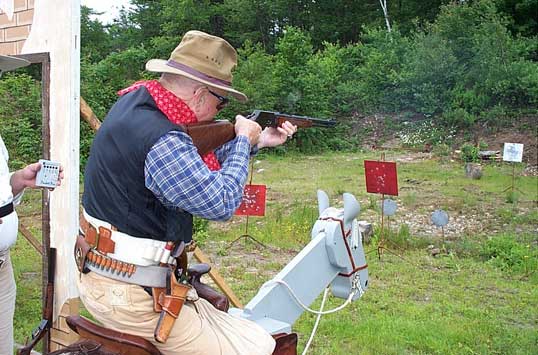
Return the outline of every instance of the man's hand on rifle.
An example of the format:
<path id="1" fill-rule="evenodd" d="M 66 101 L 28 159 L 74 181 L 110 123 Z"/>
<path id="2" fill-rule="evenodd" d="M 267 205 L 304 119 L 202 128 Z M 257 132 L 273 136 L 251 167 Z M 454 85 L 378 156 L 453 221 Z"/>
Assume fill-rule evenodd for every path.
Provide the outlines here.
<path id="1" fill-rule="evenodd" d="M 241 135 L 246 136 L 249 140 L 251 146 L 257 145 L 260 139 L 261 128 L 259 124 L 240 115 L 237 114 L 234 128 L 237 136 Z"/>
<path id="2" fill-rule="evenodd" d="M 287 139 L 292 137 L 297 130 L 297 126 L 293 124 L 286 120 L 280 127 L 275 128 L 271 127 L 267 127 L 262 131 L 258 145 L 258 148 L 270 147 L 274 147 L 285 143 Z"/>

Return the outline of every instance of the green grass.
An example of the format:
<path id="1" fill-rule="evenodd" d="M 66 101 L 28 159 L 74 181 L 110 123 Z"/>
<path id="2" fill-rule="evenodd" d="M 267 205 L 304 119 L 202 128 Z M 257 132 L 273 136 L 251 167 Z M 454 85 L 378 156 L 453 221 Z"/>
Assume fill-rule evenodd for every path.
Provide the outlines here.
<path id="1" fill-rule="evenodd" d="M 485 165 L 482 180 L 465 179 L 462 163 L 443 160 L 409 160 L 406 152 L 391 152 L 385 159 L 398 161 L 399 196 L 395 198 L 398 203 L 398 213 L 391 220 L 391 233 L 388 237 L 403 250 L 396 250 L 404 259 L 385 252 L 380 260 L 374 251 L 367 255 L 370 275 L 369 288 L 363 297 L 339 313 L 323 316 L 309 354 L 538 354 L 538 181 L 536 177 L 516 177 L 516 187 L 523 192 L 514 201 L 508 201 L 503 190 L 511 184 L 512 166 L 505 164 Z M 229 244 L 245 232 L 245 217 L 235 217 L 227 223 L 210 223 L 208 231 L 200 242 L 203 251 L 211 256 L 220 272 L 234 291 L 244 303 L 254 296 L 260 286 L 278 272 L 310 238 L 311 227 L 317 216 L 316 189 L 323 189 L 328 193 L 332 204 L 341 207 L 341 194 L 346 191 L 355 194 L 362 207 L 360 218 L 374 223 L 377 235 L 366 250 L 373 251 L 379 236 L 379 196 L 365 193 L 363 159 L 379 159 L 377 154 L 343 154 L 329 153 L 324 155 L 258 156 L 253 183 L 268 185 L 266 217 L 250 217 L 248 233 L 266 245 L 266 249 L 245 239 Z M 16 314 L 16 340 L 19 344 L 40 319 L 40 258 L 22 236 L 12 252 L 19 290 Z M 400 216 L 423 217 L 422 223 L 429 224 L 429 215 L 437 208 L 444 208 L 451 217 L 450 223 L 463 216 L 471 227 L 449 235 L 446 246 L 448 252 L 435 257 L 430 255 L 428 245 L 441 246 L 440 233 L 435 229 L 418 232 Z M 19 213 L 31 216 L 22 218 L 25 224 L 32 225 L 37 236 L 40 225 L 34 216 L 39 214 L 39 196 L 28 195 Z M 316 317 L 305 313 L 294 326 L 300 337 L 300 350 L 305 346 Z M 325 309 L 336 307 L 344 301 L 330 297 Z M 312 307 L 320 307 L 320 296 Z"/>

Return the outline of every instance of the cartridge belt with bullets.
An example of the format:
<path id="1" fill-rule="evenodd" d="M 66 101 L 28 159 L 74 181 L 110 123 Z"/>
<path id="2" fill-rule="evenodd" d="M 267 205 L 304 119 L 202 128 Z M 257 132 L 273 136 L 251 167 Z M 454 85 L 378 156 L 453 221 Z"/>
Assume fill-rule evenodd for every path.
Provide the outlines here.
<path id="1" fill-rule="evenodd" d="M 77 266 L 80 272 L 86 273 L 92 271 L 109 278 L 120 281 L 152 288 L 155 287 L 161 288 L 166 286 L 166 278 L 169 267 L 175 265 L 175 260 L 169 256 L 173 247 L 172 242 L 165 245 L 166 250 L 162 254 L 169 263 L 163 263 L 152 260 L 157 265 L 139 265 L 114 258 L 116 254 L 116 244 L 111 237 L 115 230 L 111 228 L 100 226 L 96 229 L 82 214 L 80 221 L 80 232 L 77 238 L 75 249 L 75 258 Z M 138 249 L 138 253 L 144 253 L 144 250 Z M 149 260 L 145 259 L 143 263 L 147 264 Z"/>
<path id="2" fill-rule="evenodd" d="M 89 216 L 84 210 L 80 220 L 80 231 L 77 237 L 74 253 L 77 266 L 81 273 L 94 272 L 111 279 L 151 288 L 151 294 L 153 298 L 153 307 L 155 312 L 160 314 L 154 333 L 156 341 L 163 343 L 167 340 L 175 321 L 178 317 L 191 287 L 186 280 L 187 258 L 185 246 L 183 242 L 176 246 L 171 242 L 162 242 L 132 237 L 119 232 L 111 225 Z M 140 243 L 146 244 L 133 249 L 131 243 L 125 243 L 125 238 L 128 238 L 127 242 Z M 123 245 L 133 253 L 125 253 L 127 250 L 118 250 L 118 245 Z M 134 259 L 135 263 L 126 261 L 125 258 Z M 120 260 L 117 256 L 124 256 Z M 92 220 L 91 224 L 88 219 Z"/>

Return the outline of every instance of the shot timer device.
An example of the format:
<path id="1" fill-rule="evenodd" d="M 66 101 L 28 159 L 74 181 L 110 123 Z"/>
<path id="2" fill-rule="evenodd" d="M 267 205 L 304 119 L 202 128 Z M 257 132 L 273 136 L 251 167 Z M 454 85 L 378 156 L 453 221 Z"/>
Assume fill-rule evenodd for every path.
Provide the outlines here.
<path id="1" fill-rule="evenodd" d="M 60 163 L 48 160 L 40 159 L 39 162 L 41 164 L 41 168 L 38 172 L 36 178 L 36 186 L 48 188 L 56 188 L 59 177 L 60 169 Z"/>

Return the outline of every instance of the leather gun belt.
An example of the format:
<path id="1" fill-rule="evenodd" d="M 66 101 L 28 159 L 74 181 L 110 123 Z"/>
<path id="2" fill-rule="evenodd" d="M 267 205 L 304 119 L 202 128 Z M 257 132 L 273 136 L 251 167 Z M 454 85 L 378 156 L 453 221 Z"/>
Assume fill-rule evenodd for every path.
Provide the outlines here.
<path id="1" fill-rule="evenodd" d="M 102 255 L 97 255 L 91 251 L 88 253 L 89 257 L 86 261 L 85 266 L 91 271 L 111 279 L 137 285 L 154 288 L 164 288 L 166 285 L 166 278 L 169 267 L 155 266 L 138 266 L 131 264 L 123 263 L 109 257 L 102 257 L 104 261 L 104 265 L 90 261 L 98 259 Z"/>

